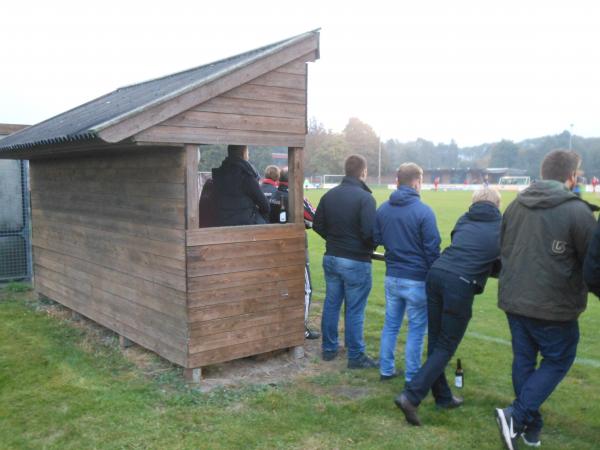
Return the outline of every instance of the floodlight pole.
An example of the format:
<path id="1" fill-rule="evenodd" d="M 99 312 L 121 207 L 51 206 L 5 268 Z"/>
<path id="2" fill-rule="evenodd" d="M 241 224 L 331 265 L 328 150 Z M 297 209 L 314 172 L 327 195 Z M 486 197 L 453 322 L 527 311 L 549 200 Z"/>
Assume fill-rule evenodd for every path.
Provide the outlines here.
<path id="1" fill-rule="evenodd" d="M 569 150 L 572 150 L 572 140 L 573 128 L 574 124 L 570 124 L 570 128 L 569 143 Z"/>
<path id="2" fill-rule="evenodd" d="M 378 162 L 378 184 L 380 187 L 381 183 L 381 153 L 382 149 L 381 136 L 379 139 L 379 143 Z"/>

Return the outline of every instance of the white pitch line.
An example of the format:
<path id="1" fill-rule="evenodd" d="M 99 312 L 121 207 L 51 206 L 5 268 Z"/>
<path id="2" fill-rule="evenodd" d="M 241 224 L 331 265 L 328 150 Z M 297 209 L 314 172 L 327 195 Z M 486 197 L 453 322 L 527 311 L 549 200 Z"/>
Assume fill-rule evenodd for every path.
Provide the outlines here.
<path id="1" fill-rule="evenodd" d="M 495 343 L 506 346 L 511 346 L 511 342 L 505 339 L 489 336 L 472 331 L 468 331 L 466 334 L 467 336 L 486 341 Z M 574 364 L 596 368 L 600 368 L 600 361 L 593 359 L 576 357 Z"/>

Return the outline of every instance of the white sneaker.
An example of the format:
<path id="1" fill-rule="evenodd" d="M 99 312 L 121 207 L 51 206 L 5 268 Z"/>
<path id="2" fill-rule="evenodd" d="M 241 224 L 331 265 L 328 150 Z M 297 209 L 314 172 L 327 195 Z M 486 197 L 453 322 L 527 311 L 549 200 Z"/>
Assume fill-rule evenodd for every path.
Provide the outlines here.
<path id="1" fill-rule="evenodd" d="M 496 418 L 500 433 L 501 440 L 505 445 L 508 450 L 518 450 L 518 438 L 521 433 L 515 430 L 515 426 L 512 417 L 512 408 L 509 407 L 504 409 L 497 408 L 495 412 Z"/>

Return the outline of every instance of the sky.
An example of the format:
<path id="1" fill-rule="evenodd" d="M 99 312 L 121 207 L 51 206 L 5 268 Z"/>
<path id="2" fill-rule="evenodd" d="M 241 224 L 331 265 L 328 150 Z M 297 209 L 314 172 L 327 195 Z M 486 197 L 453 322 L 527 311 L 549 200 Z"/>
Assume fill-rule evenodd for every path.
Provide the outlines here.
<path id="1" fill-rule="evenodd" d="M 321 27 L 321 59 L 309 64 L 308 114 L 333 131 L 341 131 L 351 116 L 369 124 L 382 139 L 414 140 L 419 137 L 438 143 L 454 139 L 460 147 L 507 139 L 514 141 L 572 130 L 574 134 L 587 137 L 600 137 L 600 2 L 590 0 L 416 1 L 238 1 L 92 1 L 5 1 L 0 12 L 0 123 L 35 124 L 120 87 L 198 66 Z"/>

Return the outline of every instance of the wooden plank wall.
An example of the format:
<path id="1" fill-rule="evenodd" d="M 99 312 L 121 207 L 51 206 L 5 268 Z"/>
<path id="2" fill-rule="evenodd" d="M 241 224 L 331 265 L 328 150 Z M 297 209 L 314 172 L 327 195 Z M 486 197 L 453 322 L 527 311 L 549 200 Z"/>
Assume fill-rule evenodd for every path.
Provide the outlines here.
<path id="1" fill-rule="evenodd" d="M 199 367 L 283 348 L 302 345 L 304 338 L 304 283 L 305 235 L 303 224 L 289 224 L 240 227 L 227 227 L 187 231 L 188 300 L 189 342 L 188 367 Z"/>
<path id="2" fill-rule="evenodd" d="M 91 156 L 36 160 L 31 161 L 31 192 L 35 285 L 38 292 L 69 307 L 85 316 L 176 363 L 185 366 L 187 342 L 185 243 L 185 157 L 182 149 L 140 150 Z"/>
<path id="3" fill-rule="evenodd" d="M 307 72 L 306 61 L 309 56 L 305 56 L 199 105 L 136 135 L 135 140 L 150 142 L 197 142 L 205 144 L 235 144 L 289 146 L 304 147 L 306 128 L 306 82 Z"/>

